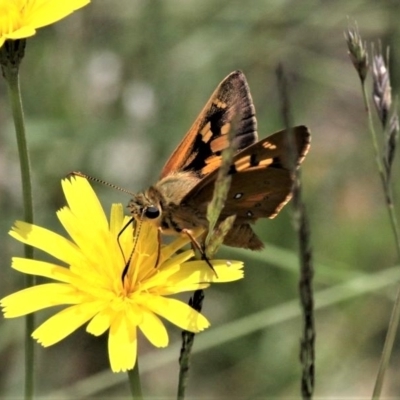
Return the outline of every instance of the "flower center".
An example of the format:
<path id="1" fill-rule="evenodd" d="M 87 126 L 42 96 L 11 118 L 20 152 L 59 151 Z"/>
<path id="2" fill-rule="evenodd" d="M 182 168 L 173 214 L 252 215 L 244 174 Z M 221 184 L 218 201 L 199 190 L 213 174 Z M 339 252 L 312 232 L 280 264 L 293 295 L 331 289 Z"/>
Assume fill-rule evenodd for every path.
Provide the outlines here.
<path id="1" fill-rule="evenodd" d="M 22 24 L 21 21 L 21 12 L 23 11 L 24 5 L 21 0 L 0 0 L 0 35 L 8 34 L 20 28 Z"/>

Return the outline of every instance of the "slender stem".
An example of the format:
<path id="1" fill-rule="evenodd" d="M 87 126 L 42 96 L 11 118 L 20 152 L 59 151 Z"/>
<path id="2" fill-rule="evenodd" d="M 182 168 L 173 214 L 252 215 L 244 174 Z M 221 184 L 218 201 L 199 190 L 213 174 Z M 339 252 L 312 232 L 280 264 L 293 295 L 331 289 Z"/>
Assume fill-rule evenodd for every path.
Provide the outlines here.
<path id="1" fill-rule="evenodd" d="M 24 220 L 29 223 L 33 223 L 33 211 L 32 190 L 29 158 L 24 121 L 24 116 L 21 96 L 19 78 L 19 64 L 23 56 L 25 45 L 25 41 L 7 41 L 1 50 L 0 60 L 2 68 L 3 75 L 7 83 L 7 87 L 16 134 L 21 173 L 23 203 L 24 207 Z M 34 344 L 31 338 L 35 323 L 33 314 L 26 316 L 25 345 L 25 399 L 29 400 L 33 398 L 34 386 Z M 25 245 L 24 248 L 25 258 L 33 259 L 33 247 Z M 25 286 L 30 287 L 36 284 L 34 275 L 27 275 Z"/>
<path id="2" fill-rule="evenodd" d="M 373 144 L 375 155 L 376 162 L 381 180 L 385 196 L 386 203 L 388 208 L 389 217 L 395 240 L 396 249 L 399 261 L 400 259 L 400 232 L 396 215 L 394 209 L 392 199 L 392 192 L 391 187 L 388 181 L 385 176 L 384 167 L 380 156 L 376 133 L 374 127 L 373 120 L 365 85 L 363 81 L 362 86 L 363 101 L 365 105 L 368 118 L 368 124 Z"/>
<path id="3" fill-rule="evenodd" d="M 128 371 L 129 384 L 133 400 L 142 400 L 142 394 L 140 378 L 138 360 L 137 360 L 134 368 L 133 369 Z"/>
<path id="4" fill-rule="evenodd" d="M 383 164 L 380 156 L 379 149 L 368 98 L 364 82 L 362 82 L 362 89 L 363 99 L 368 117 L 369 130 L 371 134 L 375 155 L 377 165 L 383 188 L 391 225 L 394 236 L 398 258 L 400 261 L 400 237 L 397 219 L 394 209 L 392 198 L 392 192 L 390 183 L 385 174 Z M 372 396 L 372 400 L 376 400 L 380 398 L 384 380 L 392 351 L 400 318 L 400 289 L 399 287 L 392 311 L 387 332 L 381 357 L 377 375 Z"/>
<path id="5" fill-rule="evenodd" d="M 180 353 L 179 364 L 179 375 L 177 397 L 178 400 L 183 400 L 185 397 L 186 388 L 189 375 L 191 354 L 194 341 L 195 337 L 195 333 L 187 331 L 182 331 L 182 344 Z M 201 311 L 204 298 L 204 290 L 196 290 L 192 296 L 189 301 L 189 305 L 196 310 L 200 312 Z"/>
<path id="6" fill-rule="evenodd" d="M 382 389 L 385 375 L 389 362 L 393 347 L 399 322 L 400 314 L 400 287 L 397 292 L 395 301 L 390 318 L 389 325 L 382 353 L 379 367 L 375 383 L 373 392 L 372 399 L 375 400 L 379 399 L 381 394 Z"/>
<path id="7" fill-rule="evenodd" d="M 21 173 L 22 188 L 24 211 L 24 219 L 26 222 L 33 223 L 33 213 L 32 190 L 30 171 L 30 164 L 25 131 L 23 109 L 21 98 L 20 89 L 19 76 L 18 72 L 14 73 L 11 72 L 7 80 L 8 86 L 8 92 L 11 104 L 13 117 L 16 133 L 18 149 L 20 161 Z M 32 246 L 26 246 L 26 256 L 32 259 L 33 250 Z"/>
<path id="8" fill-rule="evenodd" d="M 281 99 L 281 114 L 284 125 L 287 131 L 285 144 L 287 153 L 289 156 L 290 167 L 293 177 L 293 219 L 298 238 L 299 259 L 300 263 L 299 290 L 300 303 L 302 314 L 302 330 L 300 348 L 300 360 L 302 369 L 301 384 L 301 392 L 303 400 L 312 400 L 315 388 L 315 341 L 316 335 L 314 317 L 314 303 L 313 282 L 314 272 L 309 223 L 305 205 L 302 199 L 302 188 L 300 171 L 297 164 L 297 152 L 293 137 L 291 128 L 292 124 L 288 86 L 286 76 L 282 65 L 278 65 L 277 72 L 278 89 Z"/>

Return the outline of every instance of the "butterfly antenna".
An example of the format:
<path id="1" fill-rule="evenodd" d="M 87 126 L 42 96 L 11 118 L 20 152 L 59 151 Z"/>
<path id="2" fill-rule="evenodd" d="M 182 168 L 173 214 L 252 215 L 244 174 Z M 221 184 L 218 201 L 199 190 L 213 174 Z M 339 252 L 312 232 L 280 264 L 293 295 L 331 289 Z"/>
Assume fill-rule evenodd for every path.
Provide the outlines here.
<path id="1" fill-rule="evenodd" d="M 77 176 L 82 177 L 90 181 L 98 183 L 112 188 L 128 194 L 132 196 L 136 195 L 135 194 L 125 189 L 111 183 L 105 181 L 101 179 L 90 176 L 78 171 L 72 171 L 74 172 L 70 172 L 67 176 Z"/>

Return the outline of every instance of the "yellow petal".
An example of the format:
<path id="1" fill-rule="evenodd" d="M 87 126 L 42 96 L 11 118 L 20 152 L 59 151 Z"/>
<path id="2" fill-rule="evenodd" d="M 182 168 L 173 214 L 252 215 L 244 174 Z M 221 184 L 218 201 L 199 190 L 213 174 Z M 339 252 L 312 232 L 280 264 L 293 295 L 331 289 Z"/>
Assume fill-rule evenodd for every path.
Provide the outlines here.
<path id="1" fill-rule="evenodd" d="M 114 269 L 111 267 L 117 267 L 119 273 L 121 272 L 124 264 L 123 256 L 117 242 L 117 238 L 111 236 L 108 230 L 104 230 L 100 227 L 85 223 L 83 219 L 78 218 L 66 207 L 57 212 L 59 219 L 68 232 L 72 239 L 80 249 L 84 263 L 80 263 L 80 268 L 89 269 L 99 273 L 109 273 Z M 70 267 L 79 275 L 78 265 L 75 264 Z"/>
<path id="2" fill-rule="evenodd" d="M 156 269 L 152 264 L 151 274 L 147 274 L 151 276 L 151 279 L 145 280 L 143 276 L 139 274 L 138 278 L 144 283 L 141 283 L 141 291 L 150 290 L 153 288 L 162 287 L 171 284 L 170 276 L 174 277 L 177 272 L 181 269 L 181 264 L 191 257 L 193 254 L 193 250 L 188 250 L 168 260 L 161 265 Z M 175 282 L 175 279 L 172 280 Z"/>
<path id="3" fill-rule="evenodd" d="M 79 250 L 74 244 L 65 238 L 47 229 L 20 221 L 16 221 L 15 224 L 9 234 L 16 239 L 24 243 L 32 246 L 44 251 L 58 259 L 68 264 L 78 263 L 81 258 Z"/>
<path id="4" fill-rule="evenodd" d="M 143 322 L 139 326 L 139 327 L 143 333 L 152 344 L 157 347 L 167 347 L 169 339 L 167 331 L 164 325 L 160 319 L 153 313 L 143 309 Z"/>
<path id="5" fill-rule="evenodd" d="M 158 239 L 159 233 L 157 227 L 151 222 L 143 221 L 139 227 L 137 227 L 137 232 L 134 234 L 139 236 L 137 238 L 136 250 L 141 253 L 146 254 L 153 254 L 158 252 L 159 248 L 159 243 Z"/>
<path id="6" fill-rule="evenodd" d="M 133 368 L 135 364 L 137 355 L 137 333 L 136 326 L 131 324 L 125 313 L 121 312 L 116 316 L 111 325 L 108 340 L 108 349 L 111 368 L 114 372 L 120 372 L 129 370 Z"/>
<path id="7" fill-rule="evenodd" d="M 43 261 L 22 258 L 16 257 L 12 257 L 12 268 L 20 272 L 32 275 L 41 276 L 60 281 L 66 283 L 71 283 L 74 276 L 68 268 L 62 267 L 55 264 L 48 263 Z"/>
<path id="8" fill-rule="evenodd" d="M 6 33 L 5 32 L 4 37 L 8 39 L 14 39 L 12 40 L 26 38 L 32 36 L 36 33 L 36 31 L 33 27 L 29 26 L 24 26 L 10 33 Z"/>
<path id="9" fill-rule="evenodd" d="M 168 259 L 180 249 L 190 242 L 190 238 L 186 235 L 180 235 L 171 243 L 163 247 L 161 251 L 162 260 L 164 260 Z"/>
<path id="10" fill-rule="evenodd" d="M 243 268 L 243 262 L 238 261 L 216 260 L 212 260 L 210 261 L 215 271 L 215 273 L 204 260 L 187 261 L 182 267 L 171 279 L 173 279 L 177 286 L 195 282 L 202 283 L 208 282 L 219 283 L 234 281 L 242 279 L 244 275 Z"/>
<path id="11" fill-rule="evenodd" d="M 82 301 L 82 297 L 71 285 L 56 283 L 51 283 L 34 286 L 17 292 L 3 298 L 0 303 L 3 308 L 4 315 L 7 319 L 24 315 L 46 308 L 58 305 L 67 304 L 76 304 Z"/>
<path id="12" fill-rule="evenodd" d="M 72 13 L 74 11 L 84 6 L 89 3 L 89 0 L 70 0 L 66 1 L 54 0 L 35 0 L 28 3 L 29 7 L 26 8 L 24 22 L 37 28 L 45 26 L 56 22 Z"/>
<path id="13" fill-rule="evenodd" d="M 109 226 L 107 219 L 99 200 L 89 183 L 86 179 L 78 176 L 67 179 L 63 179 L 62 184 L 63 190 L 69 206 L 73 214 L 84 222 L 86 226 L 92 226 L 93 229 L 103 231 L 107 231 Z"/>
<path id="14" fill-rule="evenodd" d="M 160 267 L 161 272 L 163 273 L 167 272 L 168 273 L 166 270 L 172 266 L 176 265 L 180 266 L 180 265 L 194 256 L 194 251 L 192 250 L 188 250 L 179 254 L 172 257 L 171 257 L 163 263 Z"/>
<path id="15" fill-rule="evenodd" d="M 143 221 L 140 226 L 136 228 L 135 235 L 136 243 L 135 252 L 142 254 L 147 256 L 147 263 L 150 263 L 149 268 L 154 268 L 158 257 L 160 251 L 159 232 L 156 226 L 151 222 Z"/>
<path id="16" fill-rule="evenodd" d="M 123 212 L 123 208 L 122 204 L 118 203 L 119 204 L 112 204 L 111 208 L 110 217 L 110 232 L 112 236 L 117 237 L 119 236 L 120 244 L 122 240 L 122 237 L 128 235 L 131 243 L 133 238 L 131 218 L 125 217 Z"/>
<path id="17" fill-rule="evenodd" d="M 102 229 L 96 226 L 92 226 L 92 221 L 87 221 L 82 218 L 77 217 L 70 208 L 64 207 L 57 211 L 57 216 L 59 220 L 65 229 L 68 233 L 74 243 L 80 248 L 88 242 L 92 244 L 99 241 L 98 238 L 100 235 L 102 239 L 107 230 L 108 229 Z M 90 233 L 92 234 L 90 237 Z"/>
<path id="18" fill-rule="evenodd" d="M 209 287 L 211 285 L 208 283 L 189 283 L 185 285 L 183 283 L 179 283 L 178 285 L 172 283 L 171 286 L 165 286 L 157 292 L 160 294 L 164 296 L 174 295 L 174 294 L 193 291 L 201 289 L 205 289 Z"/>
<path id="19" fill-rule="evenodd" d="M 181 234 L 181 235 L 171 243 L 166 246 L 163 247 L 161 253 L 161 261 L 163 261 L 169 258 L 180 249 L 184 246 L 189 243 L 191 243 L 191 240 L 188 235 L 184 234 Z M 196 238 L 200 236 L 204 231 L 204 229 L 202 228 L 196 228 L 196 229 L 192 231 L 192 235 Z"/>
<path id="20" fill-rule="evenodd" d="M 210 325 L 208 321 L 204 316 L 193 309 L 188 305 L 178 300 L 170 298 L 166 298 L 149 294 L 141 293 L 140 300 L 145 302 L 144 306 L 148 308 L 152 311 L 168 320 L 182 329 L 194 332 L 202 331 Z"/>
<path id="21" fill-rule="evenodd" d="M 117 237 L 117 241 L 120 245 L 120 246 L 124 251 L 125 259 L 127 260 L 131 257 L 133 249 L 134 241 L 133 242 L 134 235 L 133 226 L 133 222 L 131 218 L 125 216 L 121 225 L 111 232 L 116 239 Z"/>
<path id="22" fill-rule="evenodd" d="M 96 336 L 99 336 L 109 329 L 113 318 L 114 314 L 111 309 L 107 308 L 105 309 L 104 309 L 96 315 L 95 315 L 88 325 L 86 329 L 87 332 L 92 334 Z"/>
<path id="23" fill-rule="evenodd" d="M 96 314 L 100 311 L 103 306 L 103 302 L 88 302 L 69 307 L 56 314 L 47 320 L 32 333 L 32 337 L 45 347 L 55 344 L 66 337 L 92 318 Z"/>
<path id="24" fill-rule="evenodd" d="M 160 251 L 159 232 L 156 226 L 150 222 L 145 221 L 140 224 L 141 225 L 136 227 L 134 239 L 132 245 L 132 250 L 134 247 L 134 253 L 132 257 L 129 274 L 131 280 L 135 280 L 137 279 L 141 280 L 145 277 L 153 274 L 157 266 L 156 264 L 159 258 Z M 141 268 L 137 268 L 138 264 Z"/>

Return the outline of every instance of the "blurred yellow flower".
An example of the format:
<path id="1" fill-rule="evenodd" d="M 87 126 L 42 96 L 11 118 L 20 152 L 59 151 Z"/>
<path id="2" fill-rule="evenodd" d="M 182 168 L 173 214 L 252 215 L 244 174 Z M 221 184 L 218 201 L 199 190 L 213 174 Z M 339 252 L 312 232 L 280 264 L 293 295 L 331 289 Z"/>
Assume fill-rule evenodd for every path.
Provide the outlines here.
<path id="1" fill-rule="evenodd" d="M 187 237 L 180 237 L 170 244 L 160 248 L 157 228 L 153 224 L 143 222 L 136 232 L 123 212 L 122 205 L 112 205 L 109 224 L 96 195 L 87 181 L 79 176 L 61 181 L 68 205 L 57 212 L 57 216 L 72 240 L 66 238 L 41 227 L 18 221 L 9 234 L 17 240 L 40 249 L 67 264 L 69 268 L 43 261 L 14 257 L 12 267 L 20 272 L 50 278 L 59 282 L 42 284 L 19 291 L 0 300 L 6 318 L 18 317 L 46 308 L 59 305 L 70 305 L 46 321 L 33 332 L 32 336 L 45 347 L 58 342 L 87 322 L 86 332 L 98 336 L 109 330 L 108 349 L 111 368 L 114 372 L 126 371 L 134 367 L 137 355 L 137 327 L 155 347 L 165 347 L 168 343 L 168 335 L 159 315 L 181 328 L 193 332 L 198 332 L 208 327 L 209 323 L 205 317 L 184 303 L 167 296 L 182 292 L 205 288 L 212 282 L 227 282 L 243 278 L 243 263 L 212 260 L 216 275 L 204 261 L 187 261 L 194 255 L 191 250 L 175 253 L 190 241 Z"/>
<path id="2" fill-rule="evenodd" d="M 8 38 L 14 40 L 29 37 L 35 34 L 36 29 L 53 23 L 67 16 L 76 10 L 88 4 L 91 0 L 0 0 L 0 48 Z"/>

